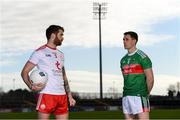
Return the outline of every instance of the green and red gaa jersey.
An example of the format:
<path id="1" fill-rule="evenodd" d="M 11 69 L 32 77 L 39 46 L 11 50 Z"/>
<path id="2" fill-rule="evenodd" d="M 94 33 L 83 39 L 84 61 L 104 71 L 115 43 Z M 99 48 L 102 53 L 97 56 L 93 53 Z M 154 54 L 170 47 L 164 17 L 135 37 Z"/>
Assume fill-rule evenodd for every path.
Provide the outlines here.
<path id="1" fill-rule="evenodd" d="M 145 69 L 152 68 L 152 63 L 148 56 L 143 52 L 142 51 L 137 49 L 134 53 L 128 54 L 125 55 L 121 60 L 120 65 L 121 63 L 121 68 L 124 79 L 123 96 L 147 96 L 148 94 L 148 90 L 147 86 L 146 79 L 144 72 Z"/>

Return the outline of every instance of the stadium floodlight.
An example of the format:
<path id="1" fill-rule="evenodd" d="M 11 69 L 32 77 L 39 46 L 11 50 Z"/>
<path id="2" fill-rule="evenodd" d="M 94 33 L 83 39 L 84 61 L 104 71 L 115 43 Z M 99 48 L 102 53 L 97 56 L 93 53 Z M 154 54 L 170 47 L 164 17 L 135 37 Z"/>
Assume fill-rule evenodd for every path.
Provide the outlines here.
<path id="1" fill-rule="evenodd" d="M 93 2 L 93 19 L 98 19 L 101 23 L 101 20 L 106 18 L 107 8 L 107 3 L 103 2 L 104 3 Z"/>
<path id="2" fill-rule="evenodd" d="M 107 12 L 107 3 L 103 2 L 104 3 L 93 2 L 93 19 L 98 19 L 99 21 L 99 59 L 100 65 L 99 63 L 100 71 L 100 99 L 103 99 L 103 91 L 102 76 L 102 54 L 101 39 L 102 39 L 101 34 L 101 19 L 105 19 L 105 16 Z"/>

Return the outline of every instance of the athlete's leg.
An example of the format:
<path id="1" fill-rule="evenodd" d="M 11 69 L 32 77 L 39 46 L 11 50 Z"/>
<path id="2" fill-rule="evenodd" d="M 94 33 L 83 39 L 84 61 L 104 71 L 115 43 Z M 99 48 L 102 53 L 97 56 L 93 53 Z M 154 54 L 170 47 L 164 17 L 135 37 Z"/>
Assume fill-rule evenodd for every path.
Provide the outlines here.
<path id="1" fill-rule="evenodd" d="M 131 114 L 124 114 L 125 119 L 128 120 L 133 120 L 134 118 L 135 117 Z"/>
<path id="2" fill-rule="evenodd" d="M 141 120 L 149 120 L 149 112 L 144 112 L 137 114 L 138 119 Z"/>
<path id="3" fill-rule="evenodd" d="M 137 118 L 141 120 L 149 120 L 149 116 L 150 108 L 149 99 L 146 97 L 141 97 L 142 111 L 144 112 L 140 112 L 137 114 Z"/>
<path id="4" fill-rule="evenodd" d="M 56 107 L 56 111 L 55 109 L 54 114 L 57 120 L 67 120 L 68 118 L 68 105 L 67 96 L 65 95 L 60 95 L 58 96 L 59 100 L 58 98 L 58 103 Z"/>
<path id="5" fill-rule="evenodd" d="M 128 120 L 133 120 L 133 114 L 131 114 L 132 112 L 131 108 L 129 107 L 131 107 L 129 103 L 131 102 L 129 102 L 130 96 L 125 96 L 127 97 L 123 97 L 122 101 L 122 105 L 124 116 L 125 119 Z"/>
<path id="6" fill-rule="evenodd" d="M 54 115 L 56 116 L 56 120 L 67 120 L 68 118 L 68 113 L 64 113 L 66 114 L 58 115 Z"/>
<path id="7" fill-rule="evenodd" d="M 46 113 L 38 112 L 38 119 L 41 120 L 49 120 L 49 115 L 51 114 Z"/>

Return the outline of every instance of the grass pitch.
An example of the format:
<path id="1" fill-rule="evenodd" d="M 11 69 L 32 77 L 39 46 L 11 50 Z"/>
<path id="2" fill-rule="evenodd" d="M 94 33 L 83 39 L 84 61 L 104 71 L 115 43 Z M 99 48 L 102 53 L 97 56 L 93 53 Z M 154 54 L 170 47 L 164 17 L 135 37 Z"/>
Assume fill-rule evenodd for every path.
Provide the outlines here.
<path id="1" fill-rule="evenodd" d="M 122 111 L 94 111 L 92 112 L 70 112 L 69 118 L 72 119 L 123 119 L 123 115 Z M 151 119 L 180 119 L 180 109 L 156 109 L 151 111 L 150 116 Z M 10 113 L 0 113 L 0 119 L 37 119 L 37 113 L 35 112 L 28 112 L 24 113 L 18 112 L 12 112 Z M 54 118 L 52 115 L 51 118 Z"/>

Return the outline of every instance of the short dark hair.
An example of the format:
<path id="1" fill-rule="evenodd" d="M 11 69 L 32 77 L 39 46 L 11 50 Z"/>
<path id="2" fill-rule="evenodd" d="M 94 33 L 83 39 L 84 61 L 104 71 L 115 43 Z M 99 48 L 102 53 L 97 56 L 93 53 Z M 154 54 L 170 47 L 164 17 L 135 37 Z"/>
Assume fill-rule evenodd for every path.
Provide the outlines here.
<path id="1" fill-rule="evenodd" d="M 58 25 L 50 25 L 46 30 L 46 36 L 48 40 L 49 40 L 52 33 L 55 33 L 59 31 L 60 30 L 62 30 L 64 33 L 64 28 Z"/>
<path id="2" fill-rule="evenodd" d="M 124 35 L 130 35 L 132 38 L 136 40 L 136 44 L 138 41 L 138 37 L 137 33 L 132 31 L 127 31 L 129 32 L 125 32 Z"/>

